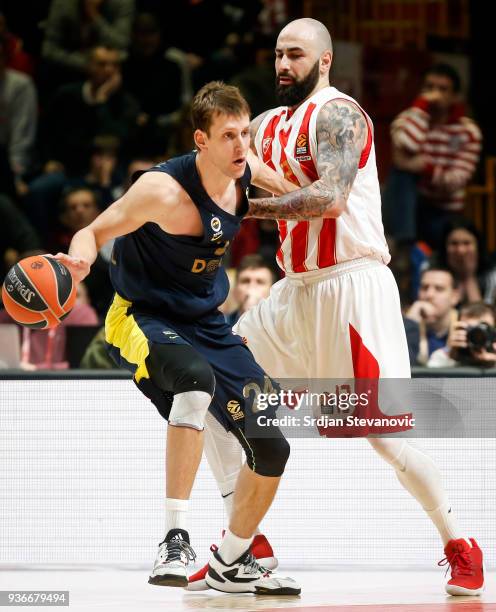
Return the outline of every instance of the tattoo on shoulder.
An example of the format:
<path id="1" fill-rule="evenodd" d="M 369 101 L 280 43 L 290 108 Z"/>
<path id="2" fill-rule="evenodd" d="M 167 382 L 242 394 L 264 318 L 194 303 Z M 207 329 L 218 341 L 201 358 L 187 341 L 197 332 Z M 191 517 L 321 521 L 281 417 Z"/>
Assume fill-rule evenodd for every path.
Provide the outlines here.
<path id="1" fill-rule="evenodd" d="M 310 219 L 324 216 L 338 216 L 344 208 L 359 167 L 360 158 L 366 138 L 368 128 L 366 119 L 358 107 L 353 103 L 341 100 L 328 102 L 319 112 L 316 129 L 317 141 L 317 169 L 320 179 L 301 189 L 276 198 L 263 198 L 251 200 L 248 216 L 263 218 L 296 219 Z"/>
<path id="2" fill-rule="evenodd" d="M 328 185 L 339 185 L 343 191 L 348 194 L 357 172 L 361 154 L 365 141 L 368 127 L 365 117 L 356 105 L 350 102 L 336 101 L 330 101 L 320 111 L 316 125 L 318 146 L 317 159 L 317 167 L 320 179 Z"/>

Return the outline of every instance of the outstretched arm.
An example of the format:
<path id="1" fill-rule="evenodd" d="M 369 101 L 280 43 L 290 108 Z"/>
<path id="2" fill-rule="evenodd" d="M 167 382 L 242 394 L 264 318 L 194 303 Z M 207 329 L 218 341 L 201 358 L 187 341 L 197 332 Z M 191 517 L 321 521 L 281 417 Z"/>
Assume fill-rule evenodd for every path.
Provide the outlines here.
<path id="1" fill-rule="evenodd" d="M 144 174 L 124 195 L 105 210 L 90 224 L 76 233 L 71 242 L 68 254 L 58 253 L 55 257 L 68 267 L 76 282 L 83 280 L 88 273 L 97 256 L 99 248 L 110 239 L 129 233 L 137 229 L 147 222 L 159 222 L 163 216 L 166 209 L 169 214 L 174 206 L 174 193 L 179 187 L 174 181 L 162 173 L 153 173 Z"/>
<path id="2" fill-rule="evenodd" d="M 247 217 L 279 219 L 309 219 L 321 217 L 337 217 L 343 212 L 357 172 L 361 155 L 367 136 L 367 123 L 364 116 L 354 103 L 343 100 L 329 101 L 320 111 L 317 121 L 317 168 L 320 179 L 301 189 L 276 198 L 267 198 L 251 199 Z"/>

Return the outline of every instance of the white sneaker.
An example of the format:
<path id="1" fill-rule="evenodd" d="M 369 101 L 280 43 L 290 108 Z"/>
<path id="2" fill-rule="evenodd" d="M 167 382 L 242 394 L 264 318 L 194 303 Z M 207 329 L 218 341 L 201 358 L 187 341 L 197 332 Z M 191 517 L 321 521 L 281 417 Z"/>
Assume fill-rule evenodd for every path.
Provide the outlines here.
<path id="1" fill-rule="evenodd" d="M 260 565 L 270 570 L 276 569 L 278 562 L 271 545 L 265 535 L 261 534 L 256 534 L 250 547 L 250 551 L 257 560 Z M 189 576 L 186 590 L 191 591 L 201 591 L 209 589 L 205 579 L 209 567 L 208 563 L 195 573 Z M 210 548 L 211 551 L 218 550 L 218 547 L 213 543 Z M 224 532 L 222 532 L 222 537 L 224 536 Z"/>
<path id="2" fill-rule="evenodd" d="M 209 587 L 223 592 L 234 593 L 251 593 L 267 595 L 299 595 L 302 590 L 293 579 L 286 577 L 281 577 L 260 565 L 249 550 L 231 564 L 227 564 L 223 561 L 218 552 L 214 550 L 209 562 L 209 568 L 205 580 Z"/>
<path id="3" fill-rule="evenodd" d="M 159 546 L 158 554 L 151 574 L 148 581 L 150 584 L 164 586 L 182 587 L 187 586 L 188 582 L 186 567 L 190 561 L 194 561 L 196 556 L 189 542 L 189 535 L 185 530 L 177 529 L 173 529 L 168 532 L 164 541 Z"/>

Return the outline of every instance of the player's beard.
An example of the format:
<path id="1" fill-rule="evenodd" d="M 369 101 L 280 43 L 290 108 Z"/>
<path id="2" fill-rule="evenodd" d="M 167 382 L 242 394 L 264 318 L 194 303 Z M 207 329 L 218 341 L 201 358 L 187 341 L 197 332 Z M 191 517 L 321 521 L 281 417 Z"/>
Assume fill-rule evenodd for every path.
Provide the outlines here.
<path id="1" fill-rule="evenodd" d="M 290 107 L 297 105 L 307 98 L 317 85 L 319 78 L 319 61 L 318 59 L 307 75 L 301 80 L 295 80 L 294 84 L 292 85 L 281 86 L 279 82 L 279 74 L 276 78 L 276 94 L 282 105 Z"/>

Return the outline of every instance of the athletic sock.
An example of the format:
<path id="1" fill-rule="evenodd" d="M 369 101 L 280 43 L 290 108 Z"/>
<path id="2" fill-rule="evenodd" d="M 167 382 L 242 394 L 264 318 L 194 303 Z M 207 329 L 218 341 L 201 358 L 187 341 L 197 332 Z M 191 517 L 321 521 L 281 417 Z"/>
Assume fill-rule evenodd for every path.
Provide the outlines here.
<path id="1" fill-rule="evenodd" d="M 241 555 L 247 551 L 251 544 L 253 537 L 247 538 L 241 538 L 232 533 L 228 527 L 220 545 L 218 552 L 224 562 L 229 565 L 239 558 Z"/>
<path id="2" fill-rule="evenodd" d="M 451 508 L 450 504 L 447 502 L 434 510 L 430 511 L 426 511 L 428 515 L 438 530 L 443 542 L 444 547 L 451 540 L 464 538 L 471 547 L 470 541 L 460 529 L 458 522 Z"/>
<path id="3" fill-rule="evenodd" d="M 187 519 L 189 500 L 176 499 L 172 498 L 166 498 L 166 535 L 172 529 L 182 529 L 187 531 Z"/>

